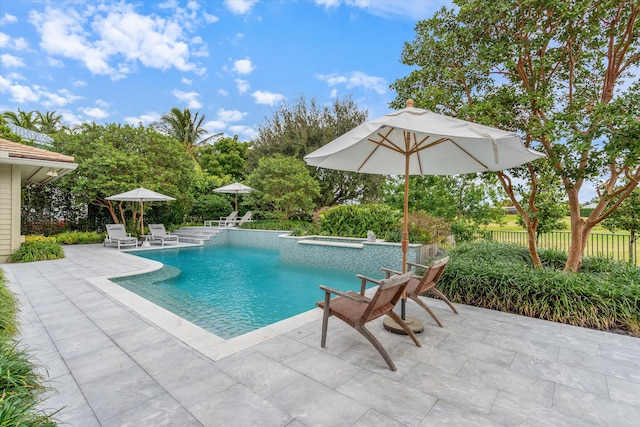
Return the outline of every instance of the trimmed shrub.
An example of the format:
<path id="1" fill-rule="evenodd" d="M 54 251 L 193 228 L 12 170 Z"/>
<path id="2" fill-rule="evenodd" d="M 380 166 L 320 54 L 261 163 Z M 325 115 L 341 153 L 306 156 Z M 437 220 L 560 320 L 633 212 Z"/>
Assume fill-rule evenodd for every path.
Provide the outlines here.
<path id="1" fill-rule="evenodd" d="M 65 232 L 59 234 L 55 236 L 55 241 L 60 244 L 70 245 L 73 244 L 88 244 L 101 243 L 105 237 L 105 233 L 87 232 Z"/>
<path id="2" fill-rule="evenodd" d="M 61 246 L 57 243 L 47 240 L 37 240 L 35 241 L 25 242 L 13 253 L 8 257 L 8 262 L 15 263 L 31 262 L 64 258 L 64 252 Z"/>
<path id="3" fill-rule="evenodd" d="M 402 213 L 396 209 L 383 204 L 365 204 L 361 205 L 354 205 L 338 206 L 328 209 L 319 215 L 319 222 L 321 229 L 321 234 L 325 235 L 334 236 L 365 238 L 369 230 L 373 231 L 377 236 L 385 236 L 397 228 L 402 218 Z"/>
<path id="4" fill-rule="evenodd" d="M 582 269 L 577 273 L 563 273 L 562 268 L 567 256 L 556 251 L 539 251 L 544 268 L 534 268 L 527 248 L 495 242 L 478 241 L 457 246 L 450 251 L 451 260 L 442 277 L 439 288 L 454 301 L 466 304 L 595 329 L 623 332 L 640 337 L 640 268 L 624 263 L 585 257 Z"/>

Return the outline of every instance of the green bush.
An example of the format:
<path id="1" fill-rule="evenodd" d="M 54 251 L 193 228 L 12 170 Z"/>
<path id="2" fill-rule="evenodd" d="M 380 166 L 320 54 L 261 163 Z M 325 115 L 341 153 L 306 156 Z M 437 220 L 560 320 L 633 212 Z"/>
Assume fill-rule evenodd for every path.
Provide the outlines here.
<path id="1" fill-rule="evenodd" d="M 290 220 L 286 221 L 276 220 L 259 220 L 257 221 L 246 222 L 240 225 L 240 228 L 245 229 L 273 230 L 280 231 L 290 231 L 295 232 L 295 235 L 312 235 L 319 234 L 319 227 L 311 222 Z"/>
<path id="2" fill-rule="evenodd" d="M 64 252 L 61 246 L 57 243 L 46 240 L 38 240 L 23 243 L 16 251 L 9 256 L 8 262 L 15 263 L 30 262 L 46 260 L 51 260 L 64 258 Z"/>
<path id="3" fill-rule="evenodd" d="M 331 207 L 319 215 L 319 222 L 321 229 L 321 234 L 325 235 L 334 236 L 365 238 L 369 230 L 373 231 L 376 236 L 385 236 L 389 233 L 398 228 L 399 224 L 402 219 L 402 213 L 396 209 L 383 204 L 364 204 L 362 205 L 351 205 Z"/>
<path id="4" fill-rule="evenodd" d="M 89 232 L 65 232 L 59 234 L 55 236 L 55 241 L 60 244 L 64 244 L 68 245 L 75 244 L 86 244 L 101 243 L 105 237 L 105 233 Z"/>
<path id="5" fill-rule="evenodd" d="M 621 331 L 640 337 L 640 269 L 629 264 L 585 257 L 581 270 L 577 273 L 562 273 L 566 255 L 553 251 L 540 250 L 540 255 L 544 268 L 534 268 L 527 249 L 521 246 L 504 244 L 496 242 L 478 241 L 457 246 L 450 251 L 451 260 L 441 279 L 439 288 L 454 301 L 466 304 L 595 329 Z"/>

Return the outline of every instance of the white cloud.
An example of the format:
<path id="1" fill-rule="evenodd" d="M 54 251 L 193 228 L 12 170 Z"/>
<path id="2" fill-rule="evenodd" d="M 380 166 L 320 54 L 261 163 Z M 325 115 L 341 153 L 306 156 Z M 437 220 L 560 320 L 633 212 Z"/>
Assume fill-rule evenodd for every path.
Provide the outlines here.
<path id="1" fill-rule="evenodd" d="M 87 7 L 86 11 L 81 13 L 71 7 L 64 10 L 48 7 L 41 13 L 31 10 L 30 21 L 41 34 L 41 48 L 50 55 L 56 55 L 82 62 L 88 70 L 95 74 L 110 76 L 114 80 L 121 79 L 136 69 L 135 64 L 139 63 L 146 67 L 164 70 L 174 68 L 180 71 L 193 72 L 203 74 L 207 70 L 190 61 L 191 50 L 178 18 L 166 19 L 155 16 L 138 15 L 131 4 L 118 3 L 97 8 Z M 194 38 L 195 44 L 202 44 L 202 39 Z M 196 53 L 200 56 L 204 56 L 205 52 L 201 49 Z M 117 65 L 110 64 L 112 60 L 118 61 Z M 94 10 L 98 11 L 94 15 L 90 15 Z"/>
<path id="2" fill-rule="evenodd" d="M 335 74 L 325 75 L 316 75 L 319 80 L 326 81 L 329 86 L 332 86 L 344 84 L 349 89 L 356 87 L 360 87 L 373 90 L 379 94 L 386 94 L 388 85 L 385 79 L 380 77 L 371 76 L 359 71 L 355 71 L 345 75 L 339 75 Z"/>
<path id="3" fill-rule="evenodd" d="M 128 124 L 135 126 L 141 124 L 146 126 L 152 123 L 159 121 L 161 117 L 161 114 L 156 112 L 148 112 L 150 113 L 143 114 L 139 116 L 133 116 L 125 117 L 124 121 Z"/>
<path id="4" fill-rule="evenodd" d="M 330 93 L 330 98 L 336 98 L 338 94 L 338 93 L 337 89 L 332 89 Z"/>
<path id="5" fill-rule="evenodd" d="M 192 85 L 193 81 L 191 79 L 183 78 L 182 77 L 181 82 L 187 85 Z"/>
<path id="6" fill-rule="evenodd" d="M 236 79 L 235 82 L 239 93 L 242 94 L 246 93 L 250 88 L 250 87 L 249 83 L 245 80 L 240 79 Z"/>
<path id="7" fill-rule="evenodd" d="M 220 108 L 217 113 L 217 119 L 226 122 L 235 122 L 240 121 L 248 114 L 235 110 L 227 110 Z"/>
<path id="8" fill-rule="evenodd" d="M 22 37 L 15 38 L 5 33 L 0 32 L 0 48 L 4 48 L 13 49 L 18 51 L 22 51 L 27 50 L 28 46 L 28 42 Z"/>
<path id="9" fill-rule="evenodd" d="M 199 99 L 200 95 L 196 92 L 185 92 L 178 90 L 173 90 L 172 93 L 178 100 L 186 103 L 189 108 L 197 109 L 202 107 L 202 104 Z"/>
<path id="10" fill-rule="evenodd" d="M 226 89 L 220 88 L 222 89 L 218 89 L 217 93 L 222 96 L 226 96 L 225 97 L 229 95 L 229 93 Z"/>
<path id="11" fill-rule="evenodd" d="M 111 103 L 108 102 L 101 99 L 99 99 L 95 101 L 95 103 L 96 105 L 103 108 L 107 108 L 111 106 Z"/>
<path id="12" fill-rule="evenodd" d="M 314 0 L 317 5 L 322 6 L 326 9 L 336 8 L 343 4 L 348 7 L 361 9 L 371 14 L 384 18 L 395 17 L 407 18 L 413 20 L 425 19 L 432 16 L 438 10 L 443 6 L 451 6 L 451 0 L 404 0 L 400 1 L 396 0 Z"/>
<path id="13" fill-rule="evenodd" d="M 13 15 L 11 15 L 5 12 L 5 13 L 0 20 L 0 25 L 6 25 L 4 24 L 14 23 L 18 21 L 17 17 Z"/>
<path id="14" fill-rule="evenodd" d="M 273 93 L 259 90 L 252 93 L 256 103 L 259 104 L 273 106 L 279 102 L 284 101 L 286 98 L 281 94 Z"/>
<path id="15" fill-rule="evenodd" d="M 210 120 L 212 121 L 207 121 L 203 126 L 208 132 L 212 134 L 219 133 L 226 127 L 226 123 L 224 121 L 220 120 Z"/>
<path id="16" fill-rule="evenodd" d="M 0 64 L 4 68 L 15 68 L 24 67 L 24 62 L 22 58 L 14 56 L 10 54 L 5 53 L 5 54 L 0 55 Z"/>
<path id="17" fill-rule="evenodd" d="M 58 90 L 57 92 L 50 92 L 47 89 L 37 85 L 25 85 L 17 83 L 18 80 L 25 80 L 24 77 L 12 72 L 9 76 L 5 77 L 0 76 L 0 93 L 7 94 L 7 97 L 12 101 L 19 104 L 26 104 L 34 102 L 40 102 L 45 108 L 64 106 L 82 98 L 73 94 L 69 91 L 65 89 Z"/>
<path id="18" fill-rule="evenodd" d="M 49 67 L 56 68 L 64 68 L 64 63 L 60 60 L 54 58 L 48 57 L 47 59 L 47 63 Z"/>
<path id="19" fill-rule="evenodd" d="M 85 108 L 81 108 L 80 111 L 81 111 L 86 115 L 93 118 L 94 119 L 103 119 L 109 116 L 109 114 L 104 110 L 100 108 L 94 107 L 87 107 Z"/>
<path id="20" fill-rule="evenodd" d="M 225 0 L 224 3 L 228 10 L 233 13 L 240 15 L 248 13 L 251 9 L 257 2 L 259 0 Z"/>
<path id="21" fill-rule="evenodd" d="M 205 20 L 205 22 L 211 24 L 211 23 L 215 23 L 219 21 L 219 19 L 217 16 L 203 12 L 202 14 Z"/>
<path id="22" fill-rule="evenodd" d="M 234 64 L 233 70 L 240 74 L 247 75 L 245 74 L 250 74 L 255 68 L 252 64 L 250 59 L 246 58 L 248 59 L 243 59 L 235 61 Z"/>
<path id="23" fill-rule="evenodd" d="M 78 80 L 73 83 L 73 85 L 76 87 L 85 87 L 89 84 L 86 81 Z"/>
<path id="24" fill-rule="evenodd" d="M 244 136 L 246 139 L 251 140 L 256 138 L 258 134 L 258 132 L 253 128 L 241 125 L 237 125 L 233 126 L 230 126 L 228 129 L 231 134 Z"/>

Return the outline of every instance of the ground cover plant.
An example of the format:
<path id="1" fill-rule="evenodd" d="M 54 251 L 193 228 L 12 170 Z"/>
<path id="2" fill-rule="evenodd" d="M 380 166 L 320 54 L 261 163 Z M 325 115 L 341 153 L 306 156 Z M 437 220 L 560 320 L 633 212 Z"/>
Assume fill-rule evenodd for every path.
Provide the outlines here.
<path id="1" fill-rule="evenodd" d="M 42 384 L 43 378 L 36 370 L 27 352 L 19 347 L 14 337 L 18 329 L 16 317 L 17 307 L 15 298 L 6 286 L 2 270 L 0 268 L 0 426 L 37 426 L 48 427 L 57 425 L 52 415 L 39 411 L 36 407 L 39 401 L 38 395 L 46 389 Z"/>
<path id="2" fill-rule="evenodd" d="M 15 263 L 32 262 L 46 260 L 52 260 L 64 258 L 64 252 L 61 246 L 56 241 L 54 237 L 45 238 L 41 236 L 34 236 L 37 237 L 41 237 L 41 239 L 31 239 L 27 240 L 14 252 L 8 257 L 8 262 Z"/>
<path id="3" fill-rule="evenodd" d="M 640 337 L 640 268 L 626 263 L 622 263 L 603 258 L 586 257 L 579 271 L 563 273 L 562 269 L 568 259 L 565 252 L 541 250 L 540 255 L 544 268 L 534 268 L 529 252 L 526 247 L 485 241 L 479 241 L 462 244 L 450 250 L 451 260 L 441 279 L 440 289 L 455 302 L 584 327 L 627 334 Z"/>

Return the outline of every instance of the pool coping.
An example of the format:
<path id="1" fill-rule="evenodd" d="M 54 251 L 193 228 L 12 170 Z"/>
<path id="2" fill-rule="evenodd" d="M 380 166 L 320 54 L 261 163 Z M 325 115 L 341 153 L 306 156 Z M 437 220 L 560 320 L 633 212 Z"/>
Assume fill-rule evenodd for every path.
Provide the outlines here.
<path id="1" fill-rule="evenodd" d="M 115 275 L 86 278 L 89 283 L 142 317 L 168 333 L 188 346 L 214 361 L 221 359 L 322 318 L 323 311 L 319 308 L 315 308 L 299 314 L 233 338 L 226 340 L 162 307 L 127 289 L 110 280 L 114 278 L 125 277 L 148 273 L 161 269 L 165 265 L 158 261 L 137 257 L 144 262 L 145 266 L 136 272 L 123 275 Z M 134 256 L 130 250 L 119 254 Z M 375 291 L 375 288 L 369 288 L 366 293 Z"/>

